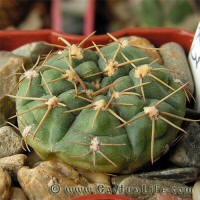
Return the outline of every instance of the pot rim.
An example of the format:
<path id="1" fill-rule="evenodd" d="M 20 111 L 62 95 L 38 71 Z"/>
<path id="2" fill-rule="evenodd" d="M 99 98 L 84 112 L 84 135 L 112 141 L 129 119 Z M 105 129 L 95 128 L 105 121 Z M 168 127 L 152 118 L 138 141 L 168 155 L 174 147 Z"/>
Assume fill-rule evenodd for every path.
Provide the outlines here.
<path id="1" fill-rule="evenodd" d="M 45 41 L 51 43 L 59 44 L 63 44 L 62 42 L 58 41 L 58 37 L 62 37 L 67 40 L 71 43 L 78 43 L 83 40 L 87 36 L 81 35 L 73 35 L 66 33 L 61 32 L 50 29 L 44 29 L 42 30 L 22 30 L 24 31 L 18 30 L 0 31 L 0 50 L 12 50 L 24 44 L 36 41 Z M 172 41 L 180 44 L 184 48 L 186 52 L 189 52 L 193 39 L 194 33 L 185 30 L 174 28 L 128 28 L 110 33 L 117 38 L 125 36 L 129 36 L 134 35 L 146 38 L 147 39 L 157 46 L 159 46 L 164 43 Z M 84 43 L 83 47 L 91 45 L 93 40 L 98 44 L 105 44 L 112 41 L 108 35 L 104 34 L 102 35 L 94 35 L 88 40 Z"/>
<path id="2" fill-rule="evenodd" d="M 88 194 L 90 195 L 85 195 L 76 197 L 71 199 L 72 200 L 137 200 L 134 198 L 132 198 L 124 196 L 111 194 Z"/>

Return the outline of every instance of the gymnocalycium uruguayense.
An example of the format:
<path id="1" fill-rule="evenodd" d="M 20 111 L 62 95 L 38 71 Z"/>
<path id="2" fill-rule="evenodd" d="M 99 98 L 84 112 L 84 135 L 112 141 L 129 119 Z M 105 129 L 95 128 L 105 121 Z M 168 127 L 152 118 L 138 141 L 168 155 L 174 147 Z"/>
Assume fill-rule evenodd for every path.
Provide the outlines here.
<path id="1" fill-rule="evenodd" d="M 174 73 L 165 66 L 157 64 L 157 61 L 149 57 L 140 49 L 128 45 L 127 41 L 122 42 L 110 35 L 116 42 L 105 45 L 98 45 L 94 41 L 91 46 L 87 48 L 82 48 L 83 43 L 93 35 L 93 32 L 79 44 L 71 44 L 63 38 L 58 38 L 64 42 L 65 46 L 56 46 L 63 50 L 51 52 L 42 60 L 39 58 L 37 62 L 31 69 L 27 70 L 23 67 L 24 71 L 21 75 L 18 85 L 18 91 L 16 96 L 7 95 L 16 99 L 17 113 L 10 118 L 17 117 L 19 129 L 27 147 L 27 142 L 43 159 L 60 159 L 69 164 L 75 167 L 96 171 L 110 173 L 129 173 L 141 167 L 145 164 L 151 161 L 152 163 L 163 153 L 164 149 L 174 141 L 177 137 L 178 131 L 186 133 L 180 126 L 183 120 L 190 120 L 185 118 L 186 100 L 184 92 L 186 84 L 179 85 L 175 80 Z"/>

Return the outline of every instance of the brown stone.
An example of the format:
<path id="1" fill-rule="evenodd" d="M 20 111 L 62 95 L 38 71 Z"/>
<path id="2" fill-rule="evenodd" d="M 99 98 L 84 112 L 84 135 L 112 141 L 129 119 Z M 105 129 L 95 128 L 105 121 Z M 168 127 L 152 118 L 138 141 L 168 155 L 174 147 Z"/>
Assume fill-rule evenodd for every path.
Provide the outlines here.
<path id="1" fill-rule="evenodd" d="M 40 41 L 38 42 L 34 42 L 26 44 L 12 51 L 15 55 L 22 56 L 28 59 L 32 60 L 32 61 L 34 64 L 37 60 L 39 55 L 44 55 L 49 53 L 52 49 L 52 47 L 48 45 L 47 46 L 44 42 Z"/>
<path id="2" fill-rule="evenodd" d="M 0 167 L 1 167 L 6 170 L 12 175 L 10 176 L 16 177 L 17 175 L 18 170 L 23 167 L 27 159 L 27 156 L 24 154 L 16 154 L 16 155 L 5 157 L 0 159 Z"/>
<path id="3" fill-rule="evenodd" d="M 21 136 L 15 132 L 13 128 L 9 126 L 4 126 L 0 128 L 0 158 L 9 156 L 17 154 L 22 152 L 21 140 Z"/>
<path id="4" fill-rule="evenodd" d="M 122 42 L 126 40 L 127 40 L 128 44 L 131 46 L 139 48 L 140 50 L 147 54 L 147 55 L 155 60 L 158 59 L 158 61 L 156 61 L 160 64 L 163 64 L 163 62 L 161 57 L 158 51 L 155 47 L 150 41 L 145 38 L 140 37 L 136 36 L 130 36 L 128 37 L 122 37 L 118 39 L 118 40 Z"/>
<path id="5" fill-rule="evenodd" d="M 62 200 L 67 200 L 76 196 L 85 195 L 91 193 L 96 193 L 97 184 L 92 183 L 70 166 L 62 162 L 56 161 L 45 161 L 36 166 L 35 168 L 31 169 L 28 167 L 22 167 L 18 172 L 18 180 L 25 193 L 30 200 L 44 200 L 42 199 L 55 200 L 59 199 Z M 106 185 L 102 183 L 105 188 L 110 186 Z"/>
<path id="6" fill-rule="evenodd" d="M 92 172 L 81 169 L 78 169 L 78 172 L 82 175 L 87 178 L 88 181 L 92 183 L 101 184 L 110 185 L 110 176 L 107 175 L 107 174 L 95 172 Z"/>
<path id="7" fill-rule="evenodd" d="M 11 178 L 7 171 L 3 170 L 0 166 L 0 200 L 8 200 L 10 195 L 11 179 Z"/>
<path id="8" fill-rule="evenodd" d="M 177 82 L 184 83 L 189 81 L 189 85 L 187 87 L 193 95 L 194 89 L 194 84 L 192 74 L 187 59 L 185 52 L 182 46 L 181 47 L 178 43 L 172 42 L 168 42 L 170 43 L 166 43 L 160 47 L 160 53 L 163 59 L 165 65 L 171 69 L 177 72 L 176 77 L 174 77 Z"/>
<path id="9" fill-rule="evenodd" d="M 12 187 L 10 193 L 10 199 L 8 200 L 27 200 L 27 199 L 22 189 L 18 187 Z"/>
<path id="10" fill-rule="evenodd" d="M 154 180 L 141 178 L 140 178 L 136 176 L 132 175 L 128 177 L 126 177 L 122 180 L 118 186 L 117 190 L 117 194 L 122 195 L 128 196 L 133 198 L 137 198 L 141 200 L 146 200 L 151 197 L 157 193 L 164 193 L 176 195 L 180 196 L 182 198 L 191 198 L 192 192 L 192 188 L 189 187 L 183 184 L 167 181 Z"/>
<path id="11" fill-rule="evenodd" d="M 22 63 L 26 64 L 27 62 L 28 61 L 19 56 L 17 56 L 7 51 L 0 51 L 0 98 L 0 109 L 2 114 L 5 115 L 6 120 L 9 116 L 12 116 L 15 112 L 15 101 L 12 99 L 4 96 L 7 94 L 11 94 L 15 95 L 17 90 L 16 91 L 15 85 L 17 84 L 19 76 L 14 74 L 20 72 L 22 69 Z"/>
<path id="12" fill-rule="evenodd" d="M 199 123 L 195 122 L 188 122 L 185 126 L 185 132 L 186 130 L 187 134 L 185 134 L 180 142 L 175 146 L 173 150 L 170 154 L 170 161 L 174 163 L 174 164 L 183 168 L 184 167 L 193 167 L 200 168 L 200 127 Z"/>

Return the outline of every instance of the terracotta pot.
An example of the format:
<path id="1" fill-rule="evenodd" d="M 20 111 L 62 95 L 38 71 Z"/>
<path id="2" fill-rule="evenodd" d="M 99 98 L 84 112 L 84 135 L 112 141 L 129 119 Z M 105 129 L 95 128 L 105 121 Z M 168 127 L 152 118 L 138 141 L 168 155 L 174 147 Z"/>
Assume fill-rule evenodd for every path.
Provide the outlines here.
<path id="1" fill-rule="evenodd" d="M 132 198 L 119 195 L 103 194 L 94 194 L 90 195 L 87 195 L 81 196 L 71 199 L 72 200 L 137 200 L 134 198 Z"/>
<path id="2" fill-rule="evenodd" d="M 72 35 L 68 34 L 59 32 L 52 30 L 38 30 L 34 31 L 0 31 L 0 50 L 12 50 L 24 44 L 36 41 L 44 41 L 52 43 L 63 44 L 57 40 L 58 36 L 61 36 L 66 39 L 71 43 L 78 43 L 86 36 Z M 112 33 L 115 37 L 119 37 L 126 36 L 135 35 L 144 37 L 148 39 L 157 46 L 159 46 L 167 42 L 173 41 L 178 43 L 188 52 L 192 43 L 193 38 L 194 34 L 190 32 L 178 29 L 172 28 L 127 28 L 129 29 L 124 29 L 114 33 Z M 85 47 L 92 44 L 91 41 L 98 43 L 105 44 L 111 41 L 110 37 L 106 35 L 98 35 L 92 37 L 86 42 L 84 44 Z"/>

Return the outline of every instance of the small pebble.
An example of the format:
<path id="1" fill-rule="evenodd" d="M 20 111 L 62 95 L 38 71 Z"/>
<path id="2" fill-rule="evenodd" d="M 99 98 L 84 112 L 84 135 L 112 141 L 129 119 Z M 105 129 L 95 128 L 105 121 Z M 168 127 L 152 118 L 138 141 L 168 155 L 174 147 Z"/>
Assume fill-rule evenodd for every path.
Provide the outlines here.
<path id="1" fill-rule="evenodd" d="M 147 55 L 155 60 L 159 60 L 157 61 L 159 64 L 163 64 L 163 61 L 160 55 L 158 50 L 156 50 L 155 46 L 148 40 L 146 38 L 135 36 L 129 36 L 127 37 L 122 37 L 118 39 L 118 40 L 123 43 L 122 44 L 126 42 L 128 42 L 126 43 L 130 45 L 130 46 L 137 47 L 142 51 L 147 54 Z"/>
<path id="2" fill-rule="evenodd" d="M 97 172 L 93 172 L 82 169 L 77 169 L 80 174 L 85 177 L 86 177 L 88 181 L 92 183 L 101 184 L 110 185 L 110 176 L 104 173 Z"/>
<path id="3" fill-rule="evenodd" d="M 0 128 L 0 158 L 1 158 L 17 154 L 21 152 L 22 152 L 21 139 L 20 135 L 19 135 L 14 131 L 12 127 L 8 126 L 4 126 Z"/>
<path id="4" fill-rule="evenodd" d="M 193 168 L 190 167 L 186 168 L 178 168 L 168 169 L 157 171 L 153 171 L 145 173 L 139 174 L 134 174 L 137 175 L 138 177 L 145 178 L 146 178 L 154 180 L 162 180 L 175 182 L 184 183 L 190 183 L 196 181 L 198 177 L 200 170 L 199 168 Z"/>
<path id="5" fill-rule="evenodd" d="M 193 200 L 200 200 L 200 180 L 196 182 L 192 190 L 192 194 Z"/>
<path id="6" fill-rule="evenodd" d="M 40 41 L 42 42 L 35 42 L 26 44 L 12 51 L 13 54 L 20 56 L 26 57 L 28 59 L 32 60 L 33 63 L 35 63 L 39 55 L 44 55 L 49 53 L 52 49 L 52 47 L 48 45 L 47 46 L 44 42 Z"/>
<path id="7" fill-rule="evenodd" d="M 185 54 L 184 49 L 178 44 L 174 42 L 168 42 L 170 43 L 166 43 L 160 47 L 160 53 L 163 59 L 164 63 L 164 65 L 168 66 L 170 69 L 174 70 L 178 73 L 176 79 L 179 79 L 184 83 L 189 81 L 188 89 L 189 89 L 192 94 L 193 94 L 194 90 L 194 85 L 192 75 L 190 69 L 190 67 L 188 63 L 187 58 Z"/>
<path id="8" fill-rule="evenodd" d="M 29 199 L 30 200 L 41 200 L 45 199 L 54 200 L 69 200 L 74 197 L 84 195 L 91 193 L 96 193 L 97 185 L 101 185 L 105 188 L 110 186 L 103 183 L 97 183 L 99 184 L 89 182 L 88 178 L 83 176 L 77 171 L 70 166 L 62 162 L 56 161 L 46 161 L 42 162 L 34 168 L 30 169 L 29 167 L 22 167 L 18 172 L 18 180 L 22 188 Z M 77 191 L 73 190 L 76 189 Z"/>
<path id="9" fill-rule="evenodd" d="M 2 169 L 0 166 L 0 200 L 8 200 L 10 195 L 11 179 L 11 178 L 7 171 Z"/>
<path id="10" fill-rule="evenodd" d="M 23 167 L 27 159 L 27 156 L 24 154 L 17 154 L 15 155 L 2 158 L 0 158 L 0 167 L 1 167 L 9 172 L 11 176 L 16 177 L 17 177 L 17 172 L 19 169 Z"/>
<path id="11" fill-rule="evenodd" d="M 1 97 L 5 94 L 6 94 L 15 86 L 18 81 L 17 75 L 14 76 L 14 75 L 9 78 L 8 77 L 8 76 L 18 72 L 21 70 L 22 70 L 22 64 L 24 63 L 24 59 L 20 56 L 17 56 L 10 52 L 6 51 L 0 51 L 0 86 L 1 84 L 0 91 L 0 97 Z"/>
<path id="12" fill-rule="evenodd" d="M 122 195 L 128 196 L 134 198 L 142 198 L 146 200 L 147 199 L 151 197 L 157 193 L 164 193 L 178 195 L 182 198 L 191 198 L 192 194 L 192 188 L 189 187 L 183 184 L 168 181 L 152 180 L 150 179 L 140 178 L 134 175 L 130 175 L 132 176 L 127 177 L 122 180 L 118 186 L 117 193 L 117 194 Z M 114 182 L 112 179 L 112 183 Z"/>
<path id="13" fill-rule="evenodd" d="M 27 200 L 27 199 L 22 189 L 18 187 L 12 187 L 10 193 L 10 199 L 8 200 Z"/>
<path id="14" fill-rule="evenodd" d="M 0 51 L 0 98 L 0 109 L 1 113 L 5 116 L 6 119 L 10 116 L 14 115 L 16 113 L 15 104 L 15 100 L 5 96 L 5 95 L 10 94 L 15 95 L 17 90 L 17 88 L 15 87 L 18 82 L 18 78 L 19 76 L 15 74 L 21 71 L 22 71 L 22 63 L 24 63 L 24 65 L 28 64 L 28 61 L 20 56 L 17 56 L 10 52 L 6 51 Z"/>
<path id="15" fill-rule="evenodd" d="M 177 165 L 181 167 L 195 167 L 200 168 L 200 125 L 196 122 L 189 122 L 185 129 L 187 132 L 187 133 L 178 144 L 174 147 L 173 151 L 171 151 L 170 156 L 170 161 Z"/>

